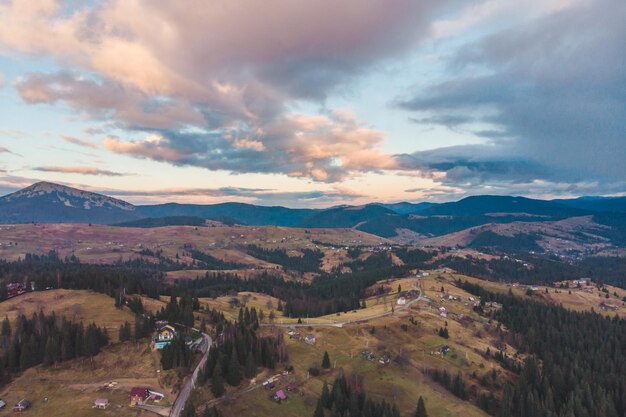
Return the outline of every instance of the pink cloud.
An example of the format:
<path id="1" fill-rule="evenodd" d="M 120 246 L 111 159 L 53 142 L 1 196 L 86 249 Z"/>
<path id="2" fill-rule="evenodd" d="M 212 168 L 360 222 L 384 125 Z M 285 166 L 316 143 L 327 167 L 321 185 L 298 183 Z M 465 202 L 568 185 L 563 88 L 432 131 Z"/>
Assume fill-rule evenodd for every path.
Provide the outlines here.
<path id="1" fill-rule="evenodd" d="M 379 150 L 385 133 L 363 126 L 349 113 L 334 112 L 330 116 L 291 114 L 288 109 L 298 100 L 321 101 L 339 85 L 349 85 L 352 79 L 378 63 L 406 51 L 427 36 L 431 17 L 445 2 L 434 0 L 346 0 L 342 1 L 244 0 L 196 2 L 188 1 L 165 2 L 112 0 L 71 10 L 59 0 L 35 0 L 26 3 L 15 0 L 0 4 L 0 48 L 53 57 L 72 70 L 51 74 L 28 74 L 15 84 L 24 102 L 33 104 L 66 105 L 92 118 L 127 130 L 144 131 L 149 135 L 145 140 L 127 141 L 114 137 L 104 138 L 103 145 L 108 151 L 177 164 L 244 172 L 277 172 L 329 182 L 342 180 L 352 173 L 396 168 L 394 157 Z M 204 136 L 190 137 L 188 131 L 203 132 Z"/>
<path id="2" fill-rule="evenodd" d="M 177 162 L 183 158 L 182 154 L 178 151 L 170 147 L 168 141 L 162 137 L 156 135 L 152 135 L 141 141 L 137 141 L 125 142 L 115 137 L 108 137 L 103 140 L 104 148 L 115 153 L 122 154 L 126 154 L 160 161 L 171 162 Z"/>
<path id="3" fill-rule="evenodd" d="M 33 168 L 34 171 L 49 172 L 63 173 L 74 174 L 89 175 L 108 176 L 125 176 L 130 174 L 121 173 L 112 171 L 99 169 L 94 167 L 86 166 L 42 166 Z"/>

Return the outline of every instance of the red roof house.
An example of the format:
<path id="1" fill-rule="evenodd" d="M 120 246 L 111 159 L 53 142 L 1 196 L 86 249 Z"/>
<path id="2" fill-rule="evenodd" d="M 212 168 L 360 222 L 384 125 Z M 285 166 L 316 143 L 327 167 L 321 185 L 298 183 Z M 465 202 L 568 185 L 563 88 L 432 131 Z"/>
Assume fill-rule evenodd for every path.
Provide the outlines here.
<path id="1" fill-rule="evenodd" d="M 279 402 L 283 401 L 287 399 L 287 396 L 284 390 L 280 390 L 275 393 L 274 399 Z"/>
<path id="2" fill-rule="evenodd" d="M 130 396 L 131 406 L 139 405 L 143 405 L 150 395 L 148 389 L 143 387 L 133 387 L 130 393 Z"/>

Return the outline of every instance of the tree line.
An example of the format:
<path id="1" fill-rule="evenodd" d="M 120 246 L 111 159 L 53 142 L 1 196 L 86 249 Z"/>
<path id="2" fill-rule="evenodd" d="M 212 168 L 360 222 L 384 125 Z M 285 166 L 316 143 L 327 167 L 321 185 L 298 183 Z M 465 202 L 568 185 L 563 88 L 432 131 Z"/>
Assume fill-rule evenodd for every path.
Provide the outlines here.
<path id="1" fill-rule="evenodd" d="M 258 336 L 255 331 L 259 328 L 259 319 L 255 309 L 242 308 L 239 313 L 238 320 L 234 322 L 223 320 L 221 324 L 221 334 L 217 340 L 217 344 L 211 347 L 206 363 L 198 378 L 198 384 L 210 384 L 211 390 L 215 397 L 221 397 L 225 392 L 225 384 L 236 386 L 240 384 L 243 378 L 253 378 L 257 373 L 258 367 L 274 369 L 278 363 L 285 363 L 288 357 L 285 343 L 282 332 L 275 336 Z"/>
<path id="2" fill-rule="evenodd" d="M 363 378 L 356 373 L 348 377 L 341 375 L 336 378 L 331 390 L 325 380 L 320 397 L 317 402 L 313 417 L 324 417 L 328 415 L 332 417 L 400 417 L 400 412 L 396 405 L 391 404 L 384 400 L 379 402 L 368 398 L 364 390 L 363 382 Z M 416 411 L 416 417 L 427 417 L 423 400 L 420 396 L 421 404 Z"/>
<path id="3" fill-rule="evenodd" d="M 38 314 L 34 313 L 30 319 L 23 315 L 18 316 L 16 323 L 13 327 L 6 316 L 2 322 L 0 333 L 0 339 L 4 353 L 0 359 L 0 383 L 5 384 L 9 382 L 11 374 L 22 371 L 40 364 L 47 366 L 77 358 L 86 357 L 92 358 L 98 354 L 102 348 L 109 343 L 109 337 L 106 328 L 101 328 L 93 323 L 86 326 L 82 323 L 73 323 L 64 317 L 59 318 L 53 313 L 46 315 L 42 310 Z"/>
<path id="4" fill-rule="evenodd" d="M 267 249 L 254 245 L 247 245 L 247 253 L 255 258 L 283 266 L 286 269 L 302 272 L 319 272 L 321 261 L 324 255 L 322 251 L 310 249 L 301 249 L 302 256 L 290 256 L 285 249 Z"/>
<path id="5" fill-rule="evenodd" d="M 463 282 L 459 285 L 464 289 L 477 295 L 495 300 L 504 306 L 500 311 L 491 314 L 509 329 L 509 343 L 516 347 L 521 354 L 530 355 L 520 370 L 519 378 L 513 385 L 505 388 L 496 415 L 519 417 L 623 417 L 626 413 L 626 321 L 616 316 L 611 318 L 592 312 L 575 312 L 556 305 L 517 298 L 511 293 L 506 295 L 491 293 L 475 285 Z"/>

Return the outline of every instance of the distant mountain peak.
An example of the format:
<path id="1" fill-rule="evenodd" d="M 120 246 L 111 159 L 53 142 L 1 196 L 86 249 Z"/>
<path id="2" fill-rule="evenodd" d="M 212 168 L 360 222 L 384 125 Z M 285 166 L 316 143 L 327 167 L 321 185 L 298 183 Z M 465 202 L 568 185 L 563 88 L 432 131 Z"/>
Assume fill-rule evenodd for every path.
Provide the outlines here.
<path id="1" fill-rule="evenodd" d="M 23 189 L 0 198 L 0 202 L 8 203 L 26 199 L 44 199 L 49 203 L 59 203 L 66 206 L 88 210 L 95 208 L 119 209 L 127 211 L 134 211 L 136 207 L 131 204 L 124 201 L 100 194 L 82 190 L 63 185 L 45 181 L 41 181 L 33 184 Z"/>

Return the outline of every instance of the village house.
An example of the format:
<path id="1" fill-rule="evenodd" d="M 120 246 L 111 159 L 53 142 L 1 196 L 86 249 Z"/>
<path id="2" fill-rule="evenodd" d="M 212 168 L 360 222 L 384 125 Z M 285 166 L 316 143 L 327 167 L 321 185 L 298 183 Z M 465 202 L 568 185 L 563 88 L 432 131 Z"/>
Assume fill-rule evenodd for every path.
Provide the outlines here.
<path id="1" fill-rule="evenodd" d="M 104 398 L 99 398 L 94 401 L 94 405 L 93 408 L 100 409 L 107 409 L 109 405 L 110 404 L 108 399 Z"/>
<path id="2" fill-rule="evenodd" d="M 286 400 L 287 398 L 287 396 L 284 390 L 279 390 L 275 393 L 274 398 L 274 400 L 278 402 L 281 402 Z"/>
<path id="3" fill-rule="evenodd" d="M 447 318 L 447 312 L 446 308 L 442 306 L 442 307 L 439 308 L 439 314 L 440 316 L 445 318 L 446 316 Z"/>
<path id="4" fill-rule="evenodd" d="M 131 389 L 130 396 L 130 406 L 133 407 L 137 405 L 142 405 L 149 399 L 150 395 L 148 388 L 140 387 L 135 387 Z"/>
<path id="5" fill-rule="evenodd" d="M 316 341 L 316 339 L 314 335 L 311 334 L 306 336 L 304 342 L 307 344 L 311 345 L 315 343 Z"/>
<path id="6" fill-rule="evenodd" d="M 0 400 L 0 409 L 4 408 L 6 406 L 6 402 L 2 400 Z"/>
<path id="7" fill-rule="evenodd" d="M 400 305 L 406 305 L 406 303 L 407 301 L 405 297 L 399 297 L 397 301 L 397 304 Z"/>
<path id="8" fill-rule="evenodd" d="M 270 378 L 265 381 L 262 383 L 263 388 L 268 389 L 273 389 L 275 386 L 274 379 L 272 378 Z"/>
<path id="9" fill-rule="evenodd" d="M 20 283 L 10 283 L 6 285 L 7 295 L 8 298 L 16 296 L 21 294 L 24 293 L 24 288 L 22 284 Z"/>
<path id="10" fill-rule="evenodd" d="M 16 412 L 22 412 L 27 410 L 31 406 L 31 402 L 30 401 L 26 399 L 22 399 L 13 407 L 13 411 Z"/>
<path id="11" fill-rule="evenodd" d="M 159 341 L 169 341 L 173 340 L 176 335 L 176 331 L 174 327 L 168 324 L 160 328 L 158 332 L 157 339 Z"/>
<path id="12" fill-rule="evenodd" d="M 166 346 L 169 345 L 176 336 L 176 331 L 174 327 L 168 324 L 159 328 L 156 339 L 154 342 L 154 348 L 158 350 L 162 349 Z"/>

